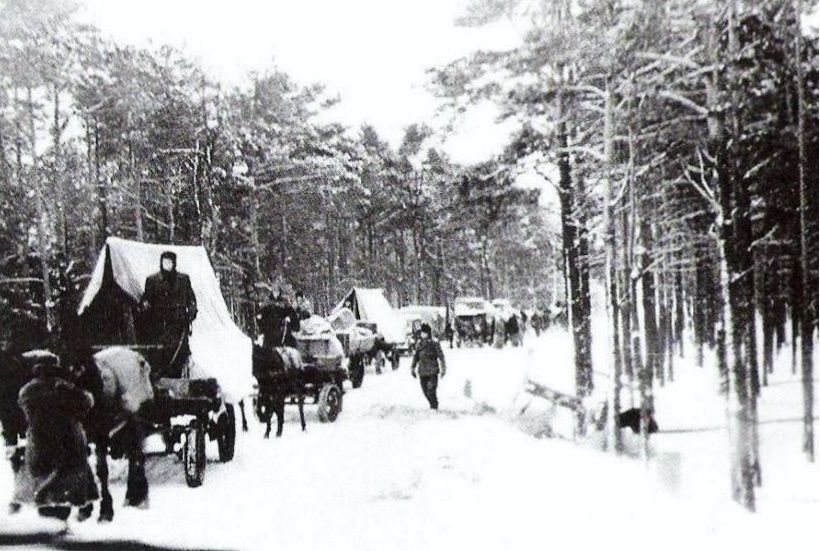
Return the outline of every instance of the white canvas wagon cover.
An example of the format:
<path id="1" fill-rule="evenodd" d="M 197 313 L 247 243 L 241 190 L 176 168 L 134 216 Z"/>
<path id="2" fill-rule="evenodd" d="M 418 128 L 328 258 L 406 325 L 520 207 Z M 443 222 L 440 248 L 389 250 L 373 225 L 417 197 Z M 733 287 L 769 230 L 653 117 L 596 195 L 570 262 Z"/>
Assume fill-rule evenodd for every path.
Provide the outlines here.
<path id="1" fill-rule="evenodd" d="M 87 287 L 78 308 L 80 315 L 86 310 L 103 287 L 106 262 L 110 258 L 111 271 L 115 284 L 137 303 L 143 294 L 146 277 L 159 271 L 159 260 L 162 252 L 171 251 L 177 254 L 177 270 L 189 276 L 197 302 L 198 314 L 192 325 L 192 333 L 189 341 L 191 352 L 191 378 L 216 378 L 226 401 L 235 402 L 251 393 L 253 388 L 251 339 L 238 328 L 231 317 L 223 297 L 211 263 L 204 247 L 149 244 L 109 236 L 100 254 Z"/>
<path id="2" fill-rule="evenodd" d="M 406 337 L 402 320 L 389 302 L 380 288 L 363 288 L 355 287 L 341 300 L 333 310 L 332 314 L 346 306 L 352 306 L 352 310 L 358 319 L 370 322 L 376 323 L 377 329 L 384 337 L 386 342 L 390 344 L 403 343 Z"/>

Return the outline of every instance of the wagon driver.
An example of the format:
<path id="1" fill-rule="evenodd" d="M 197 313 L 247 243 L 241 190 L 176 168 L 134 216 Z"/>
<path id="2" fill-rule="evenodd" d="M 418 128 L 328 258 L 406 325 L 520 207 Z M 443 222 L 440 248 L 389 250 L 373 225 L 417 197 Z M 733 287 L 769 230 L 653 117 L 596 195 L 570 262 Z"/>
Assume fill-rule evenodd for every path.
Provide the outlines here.
<path id="1" fill-rule="evenodd" d="M 147 355 L 151 358 L 152 374 L 156 373 L 156 378 L 165 377 L 180 378 L 190 357 L 189 339 L 191 332 L 191 325 L 197 314 L 197 303 L 188 275 L 177 270 L 177 257 L 174 252 L 166 251 L 160 255 L 160 271 L 147 277 L 145 284 L 145 291 L 141 300 L 141 307 L 144 314 L 143 322 L 145 342 L 162 347 Z"/>

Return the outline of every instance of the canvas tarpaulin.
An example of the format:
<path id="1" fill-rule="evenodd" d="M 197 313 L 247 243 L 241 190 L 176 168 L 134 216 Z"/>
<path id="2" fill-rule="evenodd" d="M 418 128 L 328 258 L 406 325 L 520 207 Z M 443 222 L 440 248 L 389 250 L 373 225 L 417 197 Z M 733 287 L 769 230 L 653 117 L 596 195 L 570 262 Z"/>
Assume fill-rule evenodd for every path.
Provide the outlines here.
<path id="1" fill-rule="evenodd" d="M 347 306 L 355 313 L 358 319 L 375 323 L 379 332 L 383 335 L 387 344 L 396 344 L 404 342 L 406 337 L 402 321 L 385 296 L 381 288 L 353 288 L 332 311 L 335 312 Z"/>
<path id="2" fill-rule="evenodd" d="M 200 246 L 178 246 L 142 243 L 111 237 L 106 240 L 78 309 L 80 316 L 90 306 L 101 291 L 105 289 L 106 262 L 110 261 L 110 273 L 116 286 L 137 303 L 143 294 L 146 278 L 159 270 L 161 252 L 171 251 L 177 254 L 177 270 L 188 275 L 197 301 L 198 313 L 192 325 L 190 340 L 192 378 L 216 378 L 227 401 L 234 402 L 251 393 L 253 385 L 251 358 L 252 348 L 251 339 L 237 327 L 230 315 L 208 256 L 204 248 Z"/>

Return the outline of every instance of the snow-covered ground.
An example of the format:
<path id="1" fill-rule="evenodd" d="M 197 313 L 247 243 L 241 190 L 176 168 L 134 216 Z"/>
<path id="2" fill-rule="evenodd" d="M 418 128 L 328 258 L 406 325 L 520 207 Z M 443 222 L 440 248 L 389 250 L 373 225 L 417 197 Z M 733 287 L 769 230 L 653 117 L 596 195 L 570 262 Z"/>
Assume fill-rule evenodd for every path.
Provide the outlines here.
<path id="1" fill-rule="evenodd" d="M 761 425 L 763 485 L 758 494 L 758 514 L 748 514 L 730 501 L 725 430 L 654 435 L 655 462 L 647 466 L 636 460 L 609 455 L 569 440 L 569 417 L 521 391 L 525 378 L 536 379 L 558 390 L 573 391 L 572 351 L 567 334 L 553 331 L 538 338 L 530 336 L 522 349 L 445 349 L 450 370 L 439 386 L 441 411 L 429 411 L 406 358 L 398 371 L 366 375 L 363 388 L 346 392 L 343 415 L 333 424 L 320 424 L 314 407 L 306 406 L 308 432 L 299 431 L 296 408 L 289 409 L 283 438 L 266 440 L 251 414 L 251 432 L 239 435 L 234 462 L 217 463 L 215 446 L 211 445 L 204 486 L 192 490 L 185 486 L 181 465 L 172 456 L 152 457 L 148 463 L 151 503 L 147 510 L 117 508 L 113 524 L 70 521 L 69 541 L 132 541 L 189 548 L 295 549 L 530 549 L 558 545 L 575 549 L 735 549 L 743 545 L 815 550 L 820 548 L 820 479 L 818 466 L 807 465 L 800 451 L 801 423 L 775 423 Z M 712 372 L 680 364 L 676 383 L 656 392 L 657 418 L 662 430 L 717 426 L 725 415 Z M 761 419 L 800 417 L 800 390 L 790 373 L 776 373 L 779 384 L 763 390 Z M 0 534 L 24 534 L 53 528 L 28 508 L 14 517 L 0 512 Z M 11 494 L 11 475 L 6 461 L 0 467 L 0 500 Z M 123 464 L 112 466 L 122 476 L 114 484 L 115 506 L 122 503 L 125 490 Z"/>

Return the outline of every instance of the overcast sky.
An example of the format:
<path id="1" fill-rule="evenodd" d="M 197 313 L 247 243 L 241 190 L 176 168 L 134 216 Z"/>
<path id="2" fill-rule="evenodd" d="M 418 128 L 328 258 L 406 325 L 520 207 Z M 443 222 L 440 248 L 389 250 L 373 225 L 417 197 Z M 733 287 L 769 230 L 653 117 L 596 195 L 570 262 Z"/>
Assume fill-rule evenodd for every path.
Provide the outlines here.
<path id="1" fill-rule="evenodd" d="M 238 83 L 251 70 L 262 70 L 274 63 L 302 83 L 320 82 L 342 97 L 335 117 L 354 127 L 366 121 L 374 125 L 383 137 L 397 146 L 404 127 L 416 121 L 434 125 L 435 99 L 424 89 L 426 68 L 447 62 L 477 49 L 510 47 L 519 37 L 515 29 L 503 25 L 488 29 L 468 29 L 455 27 L 452 20 L 463 11 L 464 0 L 85 0 L 84 17 L 119 42 L 144 46 L 169 44 L 180 47 L 192 57 L 199 58 L 209 73 L 227 83 Z M 456 161 L 479 162 L 500 148 L 507 132 L 492 123 L 493 113 L 485 109 L 462 124 L 460 132 L 445 147 Z"/>

